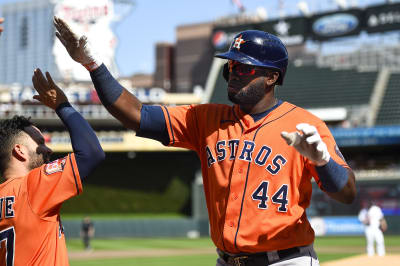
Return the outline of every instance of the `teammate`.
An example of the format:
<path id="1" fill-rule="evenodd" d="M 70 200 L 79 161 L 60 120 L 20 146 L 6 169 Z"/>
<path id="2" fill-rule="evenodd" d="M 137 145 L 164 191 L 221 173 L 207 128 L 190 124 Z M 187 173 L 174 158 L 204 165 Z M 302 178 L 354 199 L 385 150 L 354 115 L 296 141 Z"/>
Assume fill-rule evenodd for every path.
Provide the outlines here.
<path id="1" fill-rule="evenodd" d="M 374 244 L 376 241 L 376 248 L 378 256 L 384 256 L 385 252 L 384 237 L 383 232 L 387 230 L 387 224 L 382 211 L 380 207 L 373 203 L 369 202 L 367 207 L 362 209 L 359 214 L 358 219 L 364 224 L 365 228 L 365 234 L 367 242 L 367 252 L 368 256 L 373 256 L 375 253 Z"/>
<path id="2" fill-rule="evenodd" d="M 36 69 L 32 78 L 34 87 L 40 95 L 34 95 L 34 99 L 38 100 L 55 111 L 69 131 L 74 152 L 62 158 L 49 162 L 52 150 L 46 146 L 43 135 L 39 129 L 23 116 L 17 116 L 0 122 L 0 174 L 5 180 L 0 186 L 0 266 L 52 265 L 69 266 L 63 228 L 59 214 L 62 203 L 72 197 L 82 193 L 82 179 L 88 176 L 93 169 L 104 159 L 104 153 L 96 136 L 90 126 L 77 111 L 72 108 L 64 94 L 53 81 L 49 73 L 46 73 L 46 79 L 40 70 Z"/>
<path id="3" fill-rule="evenodd" d="M 317 183 L 329 196 L 343 203 L 352 203 L 356 194 L 354 174 L 346 163 L 326 125 L 319 119 L 303 109 L 274 97 L 274 86 L 283 84 L 288 60 L 286 48 L 276 36 L 260 31 L 243 31 L 235 37 L 228 52 L 216 56 L 229 60 L 223 73 L 228 82 L 228 97 L 235 105 L 209 104 L 170 107 L 144 105 L 118 83 L 92 51 L 85 36 L 77 36 L 62 19 L 55 18 L 56 34 L 73 59 L 87 68 L 101 100 L 110 113 L 127 127 L 136 131 L 138 136 L 155 139 L 166 145 L 188 148 L 197 152 L 201 162 L 204 187 L 209 216 L 211 236 L 220 257 L 216 265 L 318 265 L 318 260 L 313 248 L 314 233 L 306 216 L 306 209 L 310 203 L 312 189 L 311 178 L 315 179 Z"/>

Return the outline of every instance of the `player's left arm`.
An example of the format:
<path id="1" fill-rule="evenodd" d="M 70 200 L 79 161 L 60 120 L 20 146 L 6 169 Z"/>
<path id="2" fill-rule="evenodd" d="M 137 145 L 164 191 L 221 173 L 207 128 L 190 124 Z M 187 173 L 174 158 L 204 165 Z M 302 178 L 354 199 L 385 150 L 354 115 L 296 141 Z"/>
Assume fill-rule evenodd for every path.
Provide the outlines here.
<path id="1" fill-rule="evenodd" d="M 351 169 L 347 168 L 345 168 L 347 173 L 347 182 L 340 191 L 336 192 L 331 192 L 325 191 L 330 197 L 338 201 L 343 203 L 350 204 L 354 201 L 356 194 L 355 177 L 354 173 Z"/>
<path id="2" fill-rule="evenodd" d="M 69 131 L 71 139 L 72 146 L 75 156 L 77 166 L 81 179 L 87 177 L 92 171 L 98 165 L 104 160 L 105 154 L 99 142 L 97 137 L 87 121 L 71 106 L 62 90 L 57 86 L 48 72 L 46 72 L 46 79 L 43 75 L 40 69 L 35 69 L 32 80 L 35 90 L 40 94 L 34 96 L 34 99 L 38 100 L 55 111 Z"/>
<path id="3" fill-rule="evenodd" d="M 293 146 L 298 152 L 310 160 L 314 167 L 323 188 L 330 197 L 340 202 L 348 204 L 352 203 L 356 197 L 355 176 L 351 169 L 338 163 L 340 157 L 331 153 L 334 148 L 328 146 L 322 139 L 316 127 L 305 123 L 301 123 L 296 126 L 298 131 L 289 133 L 287 132 L 282 132 L 281 135 L 289 145 Z M 327 143 L 330 145 L 333 143 Z"/>
<path id="4" fill-rule="evenodd" d="M 93 130 L 87 122 L 69 103 L 67 98 L 62 90 L 53 81 L 48 72 L 45 77 L 39 69 L 35 69 L 32 79 L 34 88 L 39 94 L 34 96 L 35 99 L 54 110 L 63 122 L 70 134 L 73 152 L 65 157 L 54 161 L 44 165 L 31 171 L 27 179 L 27 184 L 30 206 L 33 212 L 42 218 L 54 220 L 59 212 L 62 203 L 70 198 L 79 194 L 82 190 L 82 184 L 81 180 L 89 175 L 92 170 L 101 163 L 105 155 Z"/>

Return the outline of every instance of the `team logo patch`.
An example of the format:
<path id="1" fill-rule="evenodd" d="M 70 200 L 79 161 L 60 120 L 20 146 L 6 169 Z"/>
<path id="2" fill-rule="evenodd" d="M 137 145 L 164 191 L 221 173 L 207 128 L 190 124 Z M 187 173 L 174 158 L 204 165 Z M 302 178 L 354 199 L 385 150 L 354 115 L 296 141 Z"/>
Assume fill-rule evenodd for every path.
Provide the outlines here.
<path id="1" fill-rule="evenodd" d="M 66 158 L 62 158 L 64 159 L 58 159 L 54 161 L 47 164 L 46 165 L 44 171 L 45 169 L 45 174 L 49 175 L 53 174 L 57 172 L 62 172 L 64 168 L 66 162 Z"/>
<path id="2" fill-rule="evenodd" d="M 233 46 L 233 48 L 237 48 L 238 50 L 240 49 L 240 45 L 246 42 L 243 38 L 242 40 L 242 35 L 238 36 L 240 37 L 235 38 Z"/>

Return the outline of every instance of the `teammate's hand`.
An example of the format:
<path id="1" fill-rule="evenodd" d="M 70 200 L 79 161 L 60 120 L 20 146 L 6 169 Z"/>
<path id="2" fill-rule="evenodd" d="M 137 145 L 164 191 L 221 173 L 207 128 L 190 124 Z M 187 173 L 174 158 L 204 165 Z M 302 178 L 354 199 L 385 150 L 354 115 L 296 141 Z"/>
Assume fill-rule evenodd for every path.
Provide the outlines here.
<path id="1" fill-rule="evenodd" d="M 54 16 L 53 22 L 56 29 L 56 35 L 61 42 L 65 47 L 72 59 L 79 63 L 80 63 L 90 71 L 95 69 L 102 64 L 98 59 L 90 45 L 86 36 L 85 35 L 79 36 L 74 32 L 72 30 L 67 23 L 60 18 Z"/>
<path id="2" fill-rule="evenodd" d="M 0 36 L 3 31 L 4 29 L 1 25 L 0 27 Z M 0 18 L 0 24 L 2 24 L 4 22 L 4 18 Z"/>
<path id="3" fill-rule="evenodd" d="M 322 140 L 316 128 L 315 127 L 305 123 L 299 123 L 296 127 L 299 132 L 293 132 L 289 133 L 283 130 L 281 133 L 282 138 L 286 141 L 288 145 L 293 146 L 299 153 L 308 158 L 312 161 L 318 166 L 323 166 L 329 162 L 330 156 L 326 144 Z"/>
<path id="4" fill-rule="evenodd" d="M 46 72 L 46 79 L 43 75 L 40 69 L 35 69 L 32 78 L 33 85 L 35 89 L 40 95 L 34 95 L 33 98 L 39 101 L 50 108 L 55 110 L 59 105 L 63 103 L 68 102 L 68 100 L 64 93 L 54 82 L 52 78 L 48 72 Z"/>

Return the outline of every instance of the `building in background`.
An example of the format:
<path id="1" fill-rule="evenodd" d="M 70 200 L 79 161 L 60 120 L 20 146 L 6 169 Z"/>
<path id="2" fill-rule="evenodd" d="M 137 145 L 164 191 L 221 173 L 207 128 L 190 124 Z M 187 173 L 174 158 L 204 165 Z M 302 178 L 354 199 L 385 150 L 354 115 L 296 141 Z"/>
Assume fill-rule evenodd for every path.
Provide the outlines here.
<path id="1" fill-rule="evenodd" d="M 175 59 L 174 61 L 175 48 L 174 44 L 168 43 L 156 43 L 156 67 L 154 75 L 154 86 L 161 88 L 163 88 L 167 91 L 171 91 L 171 88 L 174 87 L 173 80 L 174 82 L 175 66 Z"/>
<path id="2" fill-rule="evenodd" d="M 55 14 L 64 19 L 78 31 L 87 35 L 96 51 L 101 52 L 101 56 L 113 74 L 118 74 L 114 55 L 117 41 L 111 29 L 111 24 L 115 19 L 113 0 L 61 0 L 57 1 L 49 0 L 36 0 L 6 4 L 0 7 L 1 15 L 5 18 L 4 27 L 8 34 L 4 34 L 0 40 L 0 62 L 0 84 L 12 84 L 31 85 L 32 69 L 39 67 L 50 72 L 56 80 L 71 81 L 83 81 L 91 79 L 86 70 L 80 65 L 72 61 L 62 45 L 55 37 L 52 19 Z"/>
<path id="3" fill-rule="evenodd" d="M 176 30 L 175 64 L 175 85 L 174 92 L 184 93 L 193 92 L 194 87 L 198 86 L 205 87 L 205 83 L 210 69 L 214 54 L 214 50 L 211 44 L 211 35 L 215 24 L 208 22 L 210 23 L 206 23 L 187 25 L 178 26 Z"/>
<path id="4" fill-rule="evenodd" d="M 152 88 L 154 83 L 153 75 L 151 74 L 149 74 L 137 73 L 127 78 L 130 80 L 132 86 L 139 88 Z"/>

